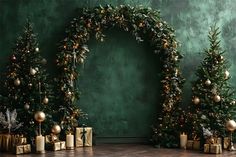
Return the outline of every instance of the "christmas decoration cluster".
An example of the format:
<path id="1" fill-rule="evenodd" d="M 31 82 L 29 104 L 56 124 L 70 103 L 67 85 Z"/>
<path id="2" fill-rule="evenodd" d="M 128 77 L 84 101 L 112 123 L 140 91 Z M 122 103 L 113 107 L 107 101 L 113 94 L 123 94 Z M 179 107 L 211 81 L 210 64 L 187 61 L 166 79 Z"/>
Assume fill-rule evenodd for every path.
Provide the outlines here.
<path id="1" fill-rule="evenodd" d="M 84 9 L 80 16 L 72 20 L 66 32 L 66 37 L 61 41 L 56 61 L 58 72 L 56 79 L 51 79 L 48 74 L 45 67 L 47 60 L 41 56 L 39 47 L 36 36 L 33 31 L 32 24 L 28 21 L 22 34 L 17 40 L 5 73 L 4 91 L 2 92 L 0 109 L 6 113 L 0 113 L 0 124 L 3 128 L 0 132 L 0 151 L 9 151 L 19 154 L 34 152 L 39 153 L 45 153 L 45 149 L 55 151 L 59 150 L 72 149 L 76 147 L 92 146 L 92 128 L 78 125 L 79 118 L 85 115 L 78 106 L 79 90 L 76 82 L 79 76 L 78 66 L 84 63 L 89 52 L 88 41 L 94 35 L 98 41 L 103 42 L 107 39 L 103 32 L 114 27 L 121 29 L 131 34 L 139 42 L 148 41 L 153 51 L 147 53 L 155 53 L 160 58 L 161 64 L 161 98 L 160 103 L 162 107 L 162 112 L 157 116 L 157 121 L 153 126 L 153 132 L 152 141 L 155 146 L 174 147 L 180 147 L 186 149 L 202 150 L 207 153 L 211 153 L 218 154 L 222 153 L 222 149 L 234 150 L 232 139 L 232 134 L 236 127 L 233 115 L 235 108 L 234 92 L 230 86 L 229 82 L 230 76 L 228 63 L 224 55 L 225 52 L 221 49 L 219 37 L 220 33 L 219 28 L 213 26 L 209 33 L 210 48 L 204 51 L 205 58 L 196 71 L 197 80 L 192 83 L 192 103 L 186 111 L 180 108 L 184 79 L 181 74 L 179 64 L 182 57 L 178 49 L 178 43 L 175 38 L 174 31 L 165 21 L 161 19 L 159 11 L 153 10 L 149 8 L 125 6 L 113 7 L 108 5 L 104 7 L 100 6 L 93 9 Z"/>

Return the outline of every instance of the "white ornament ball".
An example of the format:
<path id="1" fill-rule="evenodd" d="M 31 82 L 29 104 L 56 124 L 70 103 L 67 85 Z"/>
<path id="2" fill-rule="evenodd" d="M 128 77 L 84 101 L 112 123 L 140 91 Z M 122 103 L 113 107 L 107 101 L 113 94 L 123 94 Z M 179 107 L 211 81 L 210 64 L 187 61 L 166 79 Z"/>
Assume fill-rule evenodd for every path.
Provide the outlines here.
<path id="1" fill-rule="evenodd" d="M 230 74 L 229 71 L 226 70 L 224 76 L 225 79 L 228 79 Z"/>
<path id="2" fill-rule="evenodd" d="M 33 68 L 30 68 L 30 73 L 31 75 L 35 75 L 37 72 L 37 70 Z"/>
<path id="3" fill-rule="evenodd" d="M 211 82 L 208 78 L 205 82 L 205 83 L 208 87 L 211 83 Z"/>
<path id="4" fill-rule="evenodd" d="M 200 103 L 200 99 L 198 97 L 194 97 L 193 102 L 193 103 L 197 105 L 198 104 Z"/>
<path id="5" fill-rule="evenodd" d="M 39 52 L 39 48 L 38 47 L 34 49 L 36 50 L 34 51 Z"/>
<path id="6" fill-rule="evenodd" d="M 221 101 L 221 97 L 219 95 L 215 95 L 213 99 L 214 99 L 215 102 L 220 102 Z"/>

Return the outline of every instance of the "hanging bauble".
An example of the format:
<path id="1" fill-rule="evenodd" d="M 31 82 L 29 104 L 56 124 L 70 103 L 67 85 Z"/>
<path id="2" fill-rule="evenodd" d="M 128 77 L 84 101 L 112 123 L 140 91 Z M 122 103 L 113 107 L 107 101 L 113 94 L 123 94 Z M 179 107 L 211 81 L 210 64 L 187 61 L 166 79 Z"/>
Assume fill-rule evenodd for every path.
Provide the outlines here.
<path id="1" fill-rule="evenodd" d="M 14 79 L 14 84 L 17 86 L 19 86 L 21 82 L 19 78 L 18 77 L 15 81 Z"/>
<path id="2" fill-rule="evenodd" d="M 49 100 L 46 96 L 45 96 L 43 100 L 44 105 L 45 104 L 48 104 Z"/>
<path id="3" fill-rule="evenodd" d="M 227 130 L 232 132 L 233 131 L 236 129 L 236 122 L 233 120 L 229 120 L 228 122 L 227 120 L 226 126 Z"/>
<path id="4" fill-rule="evenodd" d="M 39 52 L 39 48 L 37 46 L 35 49 L 36 52 Z"/>
<path id="5" fill-rule="evenodd" d="M 16 59 L 15 55 L 12 55 L 11 59 L 12 61 L 16 61 Z"/>
<path id="6" fill-rule="evenodd" d="M 29 83 L 28 86 L 30 88 L 34 85 L 31 83 Z"/>
<path id="7" fill-rule="evenodd" d="M 45 113 L 41 111 L 37 111 L 34 116 L 34 119 L 38 122 L 40 123 L 44 121 L 46 117 Z"/>
<path id="8" fill-rule="evenodd" d="M 224 79 L 228 79 L 230 74 L 229 71 L 226 70 L 224 74 Z"/>
<path id="9" fill-rule="evenodd" d="M 27 102 L 24 106 L 24 109 L 27 110 L 31 107 L 30 106 Z"/>
<path id="10" fill-rule="evenodd" d="M 196 105 L 200 103 L 200 99 L 198 97 L 194 97 L 194 99 L 192 100 L 195 105 L 196 103 Z"/>
<path id="11" fill-rule="evenodd" d="M 37 72 L 37 70 L 33 68 L 30 68 L 30 73 L 31 75 L 35 75 Z"/>
<path id="12" fill-rule="evenodd" d="M 208 78 L 205 82 L 205 83 L 208 87 L 211 83 L 211 82 Z"/>
<path id="13" fill-rule="evenodd" d="M 52 133 L 57 135 L 58 134 L 61 132 L 61 127 L 59 125 L 56 124 L 52 127 L 51 131 Z"/>
<path id="14" fill-rule="evenodd" d="M 221 97 L 219 95 L 215 95 L 213 98 L 215 102 L 220 102 L 221 101 Z"/>

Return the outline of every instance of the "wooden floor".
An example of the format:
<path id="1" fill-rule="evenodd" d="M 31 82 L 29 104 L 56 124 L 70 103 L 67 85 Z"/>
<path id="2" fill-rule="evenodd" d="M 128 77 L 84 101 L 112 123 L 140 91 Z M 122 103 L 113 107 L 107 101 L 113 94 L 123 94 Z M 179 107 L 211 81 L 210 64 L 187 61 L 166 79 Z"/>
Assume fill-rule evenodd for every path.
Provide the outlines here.
<path id="1" fill-rule="evenodd" d="M 154 147 L 148 145 L 128 144 L 113 144 L 111 145 L 107 144 L 103 144 L 101 145 L 97 145 L 92 147 L 82 148 L 76 148 L 75 150 L 71 150 L 52 152 L 49 151 L 44 154 L 32 154 L 18 155 L 20 157 L 73 157 L 197 157 L 201 156 L 204 157 L 221 157 L 225 156 L 229 157 L 232 156 L 236 156 L 236 151 L 234 152 L 224 151 L 223 154 L 218 155 L 210 154 L 206 154 L 195 151 L 176 149 L 164 149 L 152 148 Z M 16 156 L 16 155 L 10 154 L 0 153 L 0 157 L 7 157 Z"/>

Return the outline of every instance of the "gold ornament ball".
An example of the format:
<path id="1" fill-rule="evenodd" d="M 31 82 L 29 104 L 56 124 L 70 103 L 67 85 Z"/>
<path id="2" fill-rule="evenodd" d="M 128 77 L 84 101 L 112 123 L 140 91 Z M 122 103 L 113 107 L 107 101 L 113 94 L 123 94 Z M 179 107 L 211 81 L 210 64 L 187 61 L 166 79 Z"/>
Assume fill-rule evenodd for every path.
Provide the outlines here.
<path id="1" fill-rule="evenodd" d="M 205 82 L 205 83 L 208 87 L 211 83 L 211 82 L 208 78 Z"/>
<path id="2" fill-rule="evenodd" d="M 31 75 L 35 75 L 37 72 L 37 70 L 33 68 L 30 68 L 30 73 Z"/>
<path id="3" fill-rule="evenodd" d="M 213 99 L 214 99 L 215 102 L 220 102 L 221 101 L 221 97 L 219 95 L 215 95 Z"/>
<path id="4" fill-rule="evenodd" d="M 21 83 L 19 78 L 17 78 L 14 82 L 15 85 L 17 86 L 21 85 L 19 84 Z"/>
<path id="5" fill-rule="evenodd" d="M 53 126 L 51 130 L 52 133 L 57 135 L 58 134 L 61 132 L 61 127 L 60 126 L 56 124 L 56 125 Z"/>
<path id="6" fill-rule="evenodd" d="M 44 104 L 48 104 L 49 100 L 47 97 L 44 97 L 43 102 Z"/>
<path id="7" fill-rule="evenodd" d="M 35 113 L 34 118 L 36 121 L 40 123 L 44 121 L 46 117 L 45 113 L 41 111 L 39 111 Z"/>
<path id="8" fill-rule="evenodd" d="M 228 122 L 227 120 L 226 126 L 227 130 L 232 132 L 233 131 L 236 129 L 236 122 L 233 120 L 229 120 Z"/>
<path id="9" fill-rule="evenodd" d="M 226 70 L 224 76 L 225 79 L 228 79 L 230 74 L 229 71 Z"/>
<path id="10" fill-rule="evenodd" d="M 198 104 L 200 103 L 200 99 L 198 97 L 194 97 L 193 102 L 193 103 L 197 105 Z"/>

